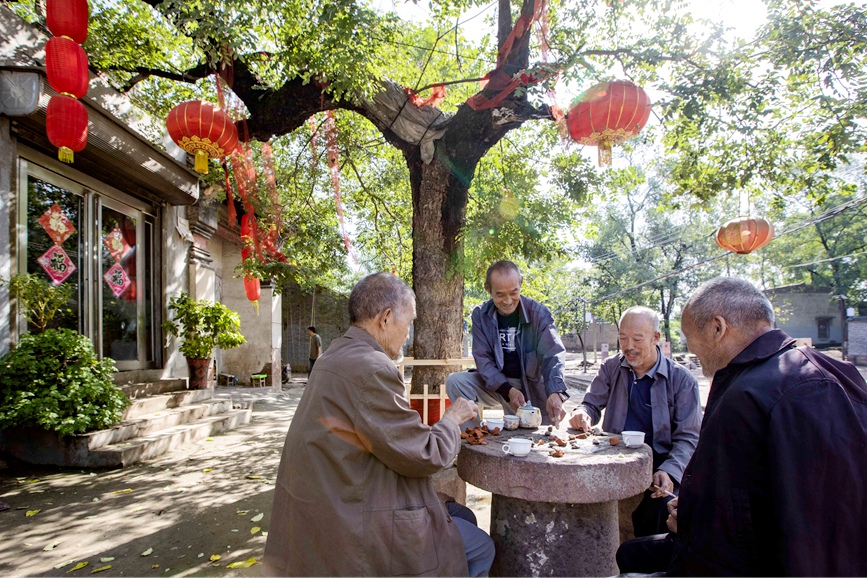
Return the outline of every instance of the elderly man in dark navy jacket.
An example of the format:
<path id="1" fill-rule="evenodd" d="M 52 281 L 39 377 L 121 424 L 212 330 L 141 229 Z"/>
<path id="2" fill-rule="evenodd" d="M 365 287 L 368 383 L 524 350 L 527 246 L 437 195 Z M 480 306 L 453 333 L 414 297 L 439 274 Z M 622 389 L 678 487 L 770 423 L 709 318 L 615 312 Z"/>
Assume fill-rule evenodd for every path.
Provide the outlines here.
<path id="1" fill-rule="evenodd" d="M 765 296 L 745 280 L 718 277 L 702 285 L 689 299 L 682 314 L 682 327 L 689 349 L 701 359 L 703 372 L 713 379 L 696 451 L 685 472 L 678 500 L 674 507 L 677 530 L 669 573 L 674 575 L 867 576 L 867 385 L 851 364 L 834 360 L 808 348 L 797 348 L 792 338 L 774 327 L 774 310 Z"/>

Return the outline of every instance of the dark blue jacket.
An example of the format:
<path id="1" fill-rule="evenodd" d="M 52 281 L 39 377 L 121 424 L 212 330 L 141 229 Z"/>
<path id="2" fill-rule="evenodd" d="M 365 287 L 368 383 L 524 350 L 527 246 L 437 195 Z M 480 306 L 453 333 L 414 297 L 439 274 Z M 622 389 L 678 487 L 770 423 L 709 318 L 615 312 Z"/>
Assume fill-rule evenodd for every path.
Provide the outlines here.
<path id="1" fill-rule="evenodd" d="M 567 388 L 563 375 L 565 360 L 565 349 L 555 327 L 553 318 L 548 308 L 534 300 L 521 295 L 519 312 L 521 343 L 519 353 L 522 369 L 522 380 L 529 403 L 542 409 L 543 419 L 548 418 L 545 409 L 548 396 L 556 392 L 565 392 Z M 504 363 L 503 353 L 498 331 L 496 307 L 491 299 L 473 309 L 472 316 L 473 356 L 478 370 L 485 382 L 486 388 L 493 392 L 509 382 L 502 372 Z"/>
<path id="2" fill-rule="evenodd" d="M 799 575 L 824 576 L 846 575 L 867 576 L 867 386 L 852 366 L 794 346 L 794 340 L 780 330 L 772 330 L 757 339 L 714 376 L 697 447 L 683 477 L 678 507 L 678 532 L 669 575 L 780 576 Z"/>

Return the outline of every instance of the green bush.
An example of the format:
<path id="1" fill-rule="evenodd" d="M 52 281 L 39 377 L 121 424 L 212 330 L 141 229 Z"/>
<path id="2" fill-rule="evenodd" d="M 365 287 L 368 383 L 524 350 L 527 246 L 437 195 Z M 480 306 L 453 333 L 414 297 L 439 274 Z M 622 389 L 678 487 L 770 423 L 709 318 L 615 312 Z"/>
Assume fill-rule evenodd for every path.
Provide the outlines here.
<path id="1" fill-rule="evenodd" d="M 111 376 L 115 369 L 113 359 L 97 359 L 92 342 L 83 335 L 68 329 L 48 329 L 42 333 L 22 335 L 17 346 L 0 359 L 0 429 L 16 426 L 35 427 L 57 432 L 62 435 L 70 435 L 107 428 L 119 422 L 124 408 L 129 404 L 129 399 L 112 383 Z"/>

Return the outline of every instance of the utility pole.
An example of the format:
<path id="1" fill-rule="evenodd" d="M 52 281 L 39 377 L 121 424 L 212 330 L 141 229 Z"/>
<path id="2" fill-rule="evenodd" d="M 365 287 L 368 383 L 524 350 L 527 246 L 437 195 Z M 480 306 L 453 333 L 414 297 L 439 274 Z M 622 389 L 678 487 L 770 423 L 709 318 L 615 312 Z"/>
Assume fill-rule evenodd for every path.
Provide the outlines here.
<path id="1" fill-rule="evenodd" d="M 840 294 L 833 297 L 839 300 L 839 304 L 841 325 L 841 345 L 842 359 L 847 361 L 848 353 L 848 331 L 845 301 L 847 300 L 845 295 Z"/>

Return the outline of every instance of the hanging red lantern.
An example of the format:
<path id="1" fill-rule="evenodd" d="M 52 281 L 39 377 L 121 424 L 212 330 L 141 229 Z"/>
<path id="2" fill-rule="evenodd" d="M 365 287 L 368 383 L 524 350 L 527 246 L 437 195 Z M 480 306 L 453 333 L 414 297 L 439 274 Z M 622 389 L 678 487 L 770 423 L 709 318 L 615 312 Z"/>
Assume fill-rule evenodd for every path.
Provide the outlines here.
<path id="1" fill-rule="evenodd" d="M 716 243 L 724 249 L 739 254 L 747 254 L 766 245 L 774 238 L 774 226 L 764 218 L 743 217 L 729 221 L 720 227 L 716 235 Z"/>
<path id="2" fill-rule="evenodd" d="M 58 157 L 61 161 L 69 163 L 73 162 L 74 157 L 73 153 L 82 151 L 87 144 L 88 124 L 88 119 L 85 107 L 79 100 L 65 95 L 55 95 L 50 98 L 46 113 L 46 130 L 48 138 L 52 144 L 59 148 Z"/>
<path id="3" fill-rule="evenodd" d="M 87 93 L 89 84 L 88 59 L 86 54 L 82 47 L 68 38 L 55 36 L 47 41 L 46 48 L 46 71 L 49 84 L 59 93 L 81 98 Z"/>
<path id="4" fill-rule="evenodd" d="M 180 104 L 171 110 L 166 120 L 166 124 L 169 134 L 176 144 L 188 153 L 195 155 L 195 170 L 201 174 L 208 174 L 208 158 L 221 158 L 232 152 L 238 146 L 238 132 L 230 117 L 215 105 L 204 101 L 188 101 Z"/>
<path id="5" fill-rule="evenodd" d="M 598 147 L 599 165 L 610 166 L 612 146 L 626 141 L 638 134 L 648 120 L 651 110 L 651 103 L 645 91 L 630 81 L 618 81 L 599 83 L 588 90 L 571 106 L 566 119 L 570 137 L 581 144 Z"/>
<path id="6" fill-rule="evenodd" d="M 46 0 L 46 24 L 51 33 L 55 36 L 66 36 L 78 44 L 83 44 L 87 38 L 89 13 L 87 0 Z"/>
<path id="7" fill-rule="evenodd" d="M 258 302 L 261 296 L 261 287 L 260 280 L 257 278 L 249 275 L 244 277 L 244 287 L 247 298 L 255 308 L 257 315 L 259 314 L 259 304 Z"/>

